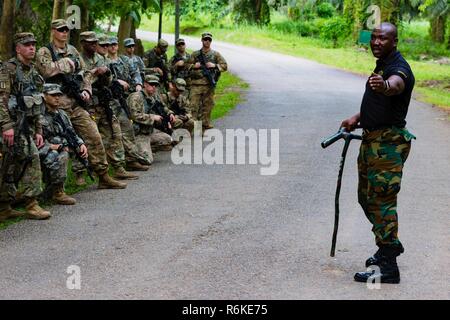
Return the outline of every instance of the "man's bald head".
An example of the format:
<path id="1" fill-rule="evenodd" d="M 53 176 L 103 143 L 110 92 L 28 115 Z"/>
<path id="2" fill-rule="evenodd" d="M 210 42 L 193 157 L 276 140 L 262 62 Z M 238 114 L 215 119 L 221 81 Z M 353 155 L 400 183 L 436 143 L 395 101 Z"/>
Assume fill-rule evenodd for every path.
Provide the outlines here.
<path id="1" fill-rule="evenodd" d="M 391 53 L 397 49 L 398 35 L 396 26 L 391 23 L 387 22 L 383 22 L 377 27 L 373 30 L 370 43 L 371 47 L 373 53 L 376 58 L 385 58 L 391 54 Z"/>

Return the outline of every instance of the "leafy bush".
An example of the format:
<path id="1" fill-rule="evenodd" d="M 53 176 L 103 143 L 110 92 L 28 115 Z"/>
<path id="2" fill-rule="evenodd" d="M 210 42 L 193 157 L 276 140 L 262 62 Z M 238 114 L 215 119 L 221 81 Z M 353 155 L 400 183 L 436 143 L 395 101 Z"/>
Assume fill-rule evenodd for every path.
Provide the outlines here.
<path id="1" fill-rule="evenodd" d="M 335 9 L 334 7 L 331 3 L 327 2 L 322 2 L 324 3 L 319 4 L 316 9 L 317 16 L 323 18 L 331 18 L 335 13 Z"/>
<path id="2" fill-rule="evenodd" d="M 319 34 L 319 30 L 316 25 L 313 21 L 283 21 L 283 22 L 272 24 L 271 28 L 282 33 L 288 33 L 295 34 L 299 35 L 303 37 L 311 36 L 315 36 Z"/>
<path id="3" fill-rule="evenodd" d="M 341 42 L 350 36 L 351 32 L 351 26 L 345 18 L 339 17 L 335 17 L 325 21 L 320 29 L 320 37 L 324 39 L 333 41 L 335 47 Z"/>

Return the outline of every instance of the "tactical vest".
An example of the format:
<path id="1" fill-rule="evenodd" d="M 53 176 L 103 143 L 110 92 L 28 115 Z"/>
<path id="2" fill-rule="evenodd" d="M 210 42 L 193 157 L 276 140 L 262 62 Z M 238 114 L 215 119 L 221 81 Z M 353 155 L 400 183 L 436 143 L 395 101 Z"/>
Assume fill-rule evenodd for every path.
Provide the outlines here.
<path id="1" fill-rule="evenodd" d="M 39 86 L 43 84 L 44 80 L 32 66 L 29 72 L 25 73 L 22 68 L 22 65 L 14 59 L 7 61 L 15 66 L 16 79 L 14 84 L 13 93 L 10 97 L 8 103 L 8 108 L 10 113 L 13 118 L 17 119 L 18 106 L 16 94 L 22 94 L 26 108 L 26 117 L 35 117 L 42 114 L 45 108 L 43 98 Z"/>

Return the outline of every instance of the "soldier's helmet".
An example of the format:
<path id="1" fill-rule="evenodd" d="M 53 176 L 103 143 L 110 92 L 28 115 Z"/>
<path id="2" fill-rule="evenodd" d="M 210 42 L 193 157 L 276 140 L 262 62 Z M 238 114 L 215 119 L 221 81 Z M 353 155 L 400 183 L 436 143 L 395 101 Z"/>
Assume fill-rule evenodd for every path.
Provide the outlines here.
<path id="1" fill-rule="evenodd" d="M 186 90 L 186 82 L 185 80 L 181 78 L 177 78 L 175 81 L 175 85 L 178 91 L 182 91 L 182 92 Z"/>
<path id="2" fill-rule="evenodd" d="M 21 33 L 16 33 L 14 36 L 14 42 L 16 45 L 19 44 L 35 43 L 37 42 L 35 38 L 33 33 L 27 32 L 23 32 Z"/>
<path id="3" fill-rule="evenodd" d="M 56 19 L 51 22 L 51 26 L 53 29 L 57 29 L 65 27 L 69 28 L 69 27 L 66 20 L 64 19 Z"/>
<path id="4" fill-rule="evenodd" d="M 135 44 L 135 42 L 133 38 L 128 38 L 124 39 L 124 43 L 123 41 L 125 47 L 134 46 Z"/>
<path id="5" fill-rule="evenodd" d="M 165 49 L 168 47 L 168 42 L 166 40 L 162 39 L 161 38 L 158 42 L 157 46 L 160 48 Z"/>
<path id="6" fill-rule="evenodd" d="M 98 36 L 98 43 L 100 46 L 103 45 L 109 45 L 110 43 L 110 39 L 107 35 L 103 34 L 102 34 Z"/>
<path id="7" fill-rule="evenodd" d="M 64 93 L 61 91 L 61 87 L 59 84 L 51 83 L 45 83 L 43 86 L 43 92 L 44 94 L 53 95 L 61 95 Z"/>
<path id="8" fill-rule="evenodd" d="M 146 75 L 144 79 L 144 81 L 150 84 L 157 85 L 159 85 L 159 78 L 157 76 L 153 75 Z"/>
<path id="9" fill-rule="evenodd" d="M 93 31 L 87 31 L 80 33 L 80 41 L 91 42 L 98 42 L 98 39 L 96 33 Z"/>
<path id="10" fill-rule="evenodd" d="M 207 39 L 208 39 L 212 40 L 213 38 L 212 33 L 208 32 L 204 32 L 206 33 L 203 33 L 201 37 L 202 37 L 202 40 Z"/>
<path id="11" fill-rule="evenodd" d="M 109 39 L 111 45 L 116 45 L 120 42 L 118 42 L 118 38 L 116 37 L 110 37 L 110 41 Z"/>

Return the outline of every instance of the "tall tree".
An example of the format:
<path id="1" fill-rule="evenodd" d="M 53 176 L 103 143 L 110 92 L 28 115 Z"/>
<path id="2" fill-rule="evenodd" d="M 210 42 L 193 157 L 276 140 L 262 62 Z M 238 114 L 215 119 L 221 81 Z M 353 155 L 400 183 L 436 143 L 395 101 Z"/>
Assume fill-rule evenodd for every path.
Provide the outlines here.
<path id="1" fill-rule="evenodd" d="M 9 59 L 13 51 L 12 44 L 12 37 L 14 33 L 15 17 L 15 10 L 16 0 L 3 0 L 2 14 L 1 18 L 0 27 L 0 59 L 3 61 Z"/>

